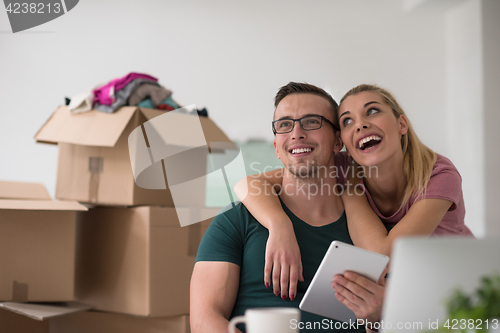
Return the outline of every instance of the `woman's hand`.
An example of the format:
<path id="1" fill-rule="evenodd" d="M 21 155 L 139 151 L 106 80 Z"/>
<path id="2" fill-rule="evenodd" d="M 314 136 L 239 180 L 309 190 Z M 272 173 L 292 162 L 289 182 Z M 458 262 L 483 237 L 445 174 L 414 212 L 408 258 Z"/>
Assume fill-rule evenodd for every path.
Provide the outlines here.
<path id="1" fill-rule="evenodd" d="M 235 193 L 259 223 L 269 230 L 269 236 L 266 247 L 264 281 L 267 289 L 272 284 L 275 295 L 285 299 L 289 296 L 293 300 L 297 294 L 297 281 L 304 281 L 300 250 L 295 235 L 292 222 L 284 211 L 278 198 L 283 176 L 283 168 L 247 177 L 239 181 L 235 188 Z"/>
<path id="2" fill-rule="evenodd" d="M 265 261 L 264 280 L 267 289 L 272 283 L 274 292 L 276 296 L 281 296 L 285 300 L 288 295 L 292 301 L 297 296 L 297 285 L 298 281 L 304 281 L 300 250 L 295 235 L 292 224 L 288 221 L 281 224 L 275 223 L 269 232 L 269 236 L 266 247 Z"/>
<path id="3" fill-rule="evenodd" d="M 373 327 L 373 323 L 380 321 L 385 290 L 385 277 L 388 270 L 387 265 L 378 282 L 376 283 L 360 275 L 353 272 L 347 271 L 342 275 L 336 275 L 332 283 L 332 287 L 336 290 L 335 295 L 337 299 L 353 311 L 358 319 L 363 321 L 367 330 Z"/>

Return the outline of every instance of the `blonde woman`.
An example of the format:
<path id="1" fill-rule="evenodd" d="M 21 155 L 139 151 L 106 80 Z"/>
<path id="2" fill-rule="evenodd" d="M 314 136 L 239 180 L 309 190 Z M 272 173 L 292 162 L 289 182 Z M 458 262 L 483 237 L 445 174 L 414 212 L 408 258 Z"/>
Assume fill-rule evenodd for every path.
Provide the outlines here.
<path id="1" fill-rule="evenodd" d="M 347 218 L 349 233 L 355 245 L 379 253 L 390 255 L 392 244 L 396 238 L 409 235 L 453 235 L 474 236 L 464 224 L 465 209 L 461 186 L 461 177 L 454 165 L 446 158 L 432 151 L 419 140 L 404 112 L 390 92 L 375 85 L 360 85 L 348 91 L 341 100 L 337 113 L 342 141 L 348 151 L 336 155 L 336 163 L 339 179 L 349 173 L 347 185 L 341 193 Z M 269 230 L 269 238 L 267 243 L 264 282 L 267 286 L 272 280 L 274 291 L 281 291 L 281 295 L 295 294 L 297 281 L 303 279 L 300 253 L 291 224 L 274 192 L 268 190 L 280 185 L 282 169 L 273 171 L 249 177 L 239 182 L 235 189 L 238 196 L 256 219 Z M 334 288 L 348 287 L 349 281 L 341 277 L 333 283 Z M 298 152 L 288 152 L 295 158 L 307 158 L 308 151 Z M 363 170 L 362 177 L 357 170 Z"/>

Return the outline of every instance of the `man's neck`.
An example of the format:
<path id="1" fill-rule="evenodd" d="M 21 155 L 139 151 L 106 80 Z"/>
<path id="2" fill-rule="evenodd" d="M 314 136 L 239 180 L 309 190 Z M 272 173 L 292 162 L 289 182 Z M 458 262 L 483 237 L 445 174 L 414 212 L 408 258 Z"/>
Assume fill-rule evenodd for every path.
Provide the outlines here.
<path id="1" fill-rule="evenodd" d="M 298 217 L 305 222 L 313 226 L 323 226 L 334 222 L 340 218 L 344 210 L 343 204 L 340 195 L 341 191 L 339 186 L 337 186 L 336 178 L 325 175 L 301 178 L 293 175 L 287 170 L 285 170 L 280 197 L 286 206 Z"/>

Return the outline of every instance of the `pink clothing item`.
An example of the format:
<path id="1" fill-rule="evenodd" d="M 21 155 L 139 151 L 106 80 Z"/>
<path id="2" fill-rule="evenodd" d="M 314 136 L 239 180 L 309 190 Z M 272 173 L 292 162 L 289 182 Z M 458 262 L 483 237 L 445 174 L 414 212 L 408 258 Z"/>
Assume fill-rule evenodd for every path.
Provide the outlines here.
<path id="1" fill-rule="evenodd" d="M 97 103 L 110 106 L 115 100 L 114 96 L 116 92 L 120 90 L 133 80 L 138 78 L 152 81 L 157 83 L 158 79 L 146 74 L 136 73 L 132 72 L 121 78 L 115 79 L 105 85 L 93 90 L 94 98 L 94 104 Z"/>
<path id="2" fill-rule="evenodd" d="M 416 202 L 423 199 L 446 199 L 453 203 L 431 236 L 456 235 L 474 237 L 472 233 L 464 223 L 465 209 L 461 183 L 462 179 L 458 171 L 451 161 L 442 155 L 437 154 L 437 159 L 435 164 L 425 193 L 418 197 L 412 196 L 406 205 L 390 216 L 383 216 L 375 205 L 369 192 L 365 191 L 370 205 L 374 211 L 385 225 L 391 228 L 403 218 L 407 213 L 412 205 Z M 350 165 L 350 159 L 346 154 L 340 153 L 345 156 L 339 156 L 336 160 L 337 165 L 344 168 Z"/>

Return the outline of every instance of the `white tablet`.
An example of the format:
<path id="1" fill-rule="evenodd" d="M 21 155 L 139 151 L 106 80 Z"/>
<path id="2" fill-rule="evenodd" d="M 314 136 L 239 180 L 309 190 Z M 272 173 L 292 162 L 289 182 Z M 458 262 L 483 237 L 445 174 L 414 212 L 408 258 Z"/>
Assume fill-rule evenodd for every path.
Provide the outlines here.
<path id="1" fill-rule="evenodd" d="M 355 272 L 364 276 L 373 281 L 377 281 L 388 263 L 389 257 L 363 249 L 338 241 L 333 241 L 323 259 L 316 273 L 299 306 L 301 310 L 342 321 L 356 320 L 356 315 L 335 297 L 335 291 L 332 287 L 332 283 L 333 279 L 336 274 L 342 274 L 347 270 Z"/>

